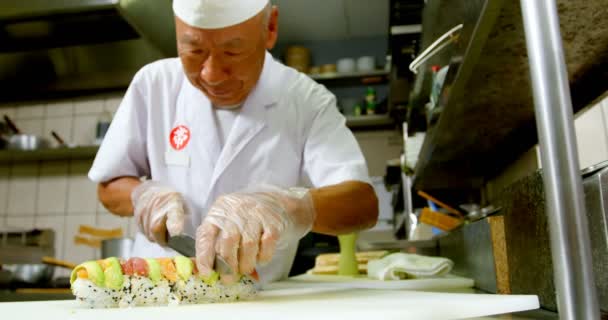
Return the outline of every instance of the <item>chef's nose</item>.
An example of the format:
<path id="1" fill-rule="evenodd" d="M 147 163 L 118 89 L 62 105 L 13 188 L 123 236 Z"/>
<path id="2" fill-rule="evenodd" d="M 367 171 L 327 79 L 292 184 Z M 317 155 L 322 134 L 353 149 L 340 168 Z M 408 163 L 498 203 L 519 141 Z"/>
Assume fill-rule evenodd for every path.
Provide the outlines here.
<path id="1" fill-rule="evenodd" d="M 201 69 L 200 74 L 201 77 L 204 82 L 212 85 L 217 84 L 222 82 L 228 78 L 229 71 L 227 67 L 222 63 L 222 61 L 213 55 L 210 55 L 206 60 Z"/>

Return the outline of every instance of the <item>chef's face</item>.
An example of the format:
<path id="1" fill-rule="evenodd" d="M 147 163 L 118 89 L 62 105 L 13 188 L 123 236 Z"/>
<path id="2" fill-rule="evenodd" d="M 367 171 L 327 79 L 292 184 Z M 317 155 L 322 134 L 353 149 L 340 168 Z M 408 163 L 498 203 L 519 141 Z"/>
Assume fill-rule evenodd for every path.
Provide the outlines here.
<path id="1" fill-rule="evenodd" d="M 243 102 L 257 82 L 262 71 L 266 49 L 271 49 L 276 44 L 278 21 L 278 9 L 274 6 L 270 12 L 263 12 L 244 22 L 234 26 L 218 29 L 201 29 L 188 25 L 176 17 L 176 28 L 178 52 L 186 75 L 190 82 L 204 93 L 216 107 L 233 106 Z"/>

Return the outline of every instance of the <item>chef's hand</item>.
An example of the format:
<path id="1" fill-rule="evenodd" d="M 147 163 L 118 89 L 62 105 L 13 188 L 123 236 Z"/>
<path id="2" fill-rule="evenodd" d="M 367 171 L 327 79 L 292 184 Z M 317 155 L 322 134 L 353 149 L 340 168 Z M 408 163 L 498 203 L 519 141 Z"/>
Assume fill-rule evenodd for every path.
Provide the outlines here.
<path id="1" fill-rule="evenodd" d="M 251 274 L 258 263 L 262 264 L 270 262 L 277 246 L 285 246 L 290 239 L 299 239 L 312 229 L 313 223 L 316 215 L 311 195 L 307 189 L 297 188 L 286 189 L 270 186 L 262 186 L 242 192 L 224 195 L 218 198 L 210 209 L 202 224 L 198 228 L 196 234 L 196 258 L 198 269 L 204 275 L 209 275 L 213 269 L 215 254 L 220 255 L 231 267 L 234 272 L 242 274 Z M 222 282 L 228 283 L 238 280 L 232 275 L 221 275 Z"/>
<path id="2" fill-rule="evenodd" d="M 167 233 L 171 236 L 181 234 L 184 228 L 185 212 L 184 200 L 180 193 L 167 186 L 155 181 L 145 181 L 136 187 L 131 194 L 135 220 L 140 231 L 151 241 L 164 245 L 167 241 Z"/>

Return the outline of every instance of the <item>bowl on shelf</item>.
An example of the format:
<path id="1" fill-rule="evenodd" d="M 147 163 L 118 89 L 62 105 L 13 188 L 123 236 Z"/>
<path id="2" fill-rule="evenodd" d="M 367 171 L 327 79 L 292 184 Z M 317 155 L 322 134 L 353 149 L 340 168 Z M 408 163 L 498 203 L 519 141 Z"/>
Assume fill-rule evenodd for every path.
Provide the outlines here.
<path id="1" fill-rule="evenodd" d="M 337 70 L 336 64 L 325 64 L 321 66 L 321 74 L 326 75 L 336 74 Z"/>
<path id="2" fill-rule="evenodd" d="M 375 70 L 375 58 L 372 56 L 362 56 L 357 59 L 357 70 L 361 72 L 367 72 Z"/>
<path id="3" fill-rule="evenodd" d="M 352 73 L 356 71 L 356 63 L 354 59 L 352 58 L 343 58 L 338 60 L 336 65 L 337 67 L 337 72 L 340 73 Z"/>

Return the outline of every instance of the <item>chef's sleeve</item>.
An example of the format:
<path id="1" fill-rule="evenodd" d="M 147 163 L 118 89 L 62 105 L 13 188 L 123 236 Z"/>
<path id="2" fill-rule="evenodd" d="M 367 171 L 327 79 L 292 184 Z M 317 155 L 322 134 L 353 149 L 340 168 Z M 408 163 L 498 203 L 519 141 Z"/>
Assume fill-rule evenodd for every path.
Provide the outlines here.
<path id="1" fill-rule="evenodd" d="M 105 182 L 123 176 L 133 176 L 138 177 L 149 176 L 149 167 L 147 158 L 146 135 L 147 104 L 140 88 L 144 82 L 140 72 L 134 79 L 126 93 L 105 136 L 88 175 L 89 179 L 95 182 Z"/>
<path id="2" fill-rule="evenodd" d="M 306 102 L 308 110 L 313 110 L 312 119 L 304 144 L 303 164 L 302 168 L 303 180 L 315 187 L 319 187 L 336 184 L 350 180 L 354 180 L 371 183 L 366 162 L 359 146 L 354 136 L 346 125 L 346 119 L 338 110 L 335 96 L 324 87 L 320 85 L 315 85 L 310 93 Z"/>

